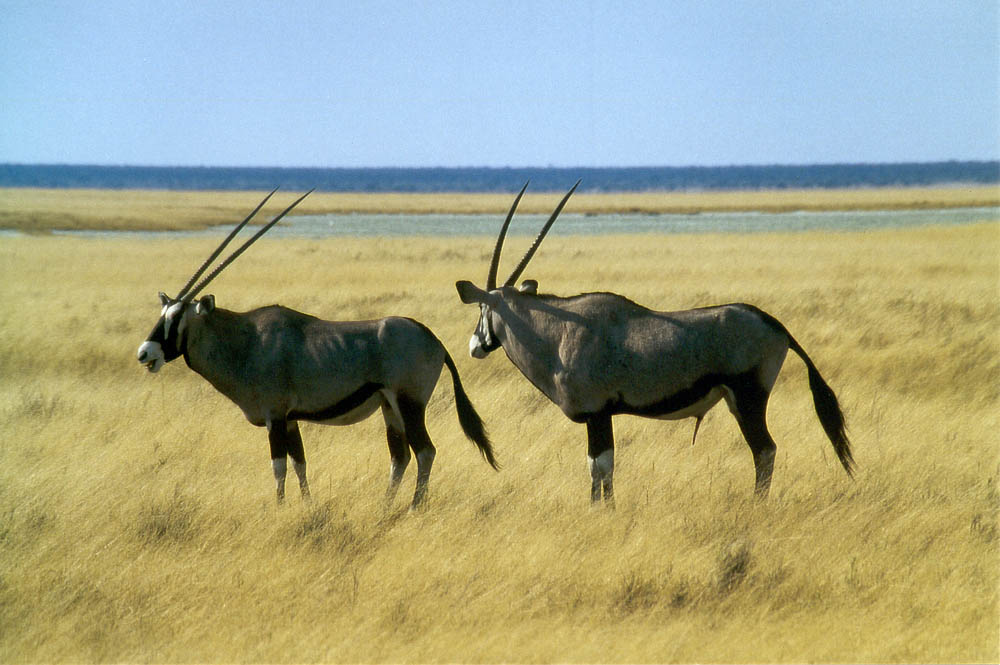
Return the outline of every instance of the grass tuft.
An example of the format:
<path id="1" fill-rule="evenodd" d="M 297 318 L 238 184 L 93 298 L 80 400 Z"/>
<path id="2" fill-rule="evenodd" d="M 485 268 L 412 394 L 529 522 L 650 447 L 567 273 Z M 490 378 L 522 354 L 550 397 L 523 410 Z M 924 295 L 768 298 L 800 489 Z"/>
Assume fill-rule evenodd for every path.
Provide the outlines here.
<path id="1" fill-rule="evenodd" d="M 644 578 L 633 572 L 623 576 L 616 588 L 612 600 L 612 606 L 618 615 L 626 616 L 640 610 L 645 610 L 655 606 L 659 603 L 663 589 L 660 584 L 653 580 Z"/>
<path id="2" fill-rule="evenodd" d="M 190 497 L 184 495 L 178 490 L 168 498 L 151 501 L 144 504 L 139 510 L 134 523 L 135 536 L 140 543 L 145 546 L 165 544 L 189 543 L 195 541 L 200 534 L 199 523 L 199 510 L 197 502 Z"/>
<path id="3" fill-rule="evenodd" d="M 743 583 L 750 571 L 753 560 L 750 543 L 744 542 L 736 542 L 728 545 L 718 556 L 716 585 L 720 594 L 725 596 L 730 594 Z"/>

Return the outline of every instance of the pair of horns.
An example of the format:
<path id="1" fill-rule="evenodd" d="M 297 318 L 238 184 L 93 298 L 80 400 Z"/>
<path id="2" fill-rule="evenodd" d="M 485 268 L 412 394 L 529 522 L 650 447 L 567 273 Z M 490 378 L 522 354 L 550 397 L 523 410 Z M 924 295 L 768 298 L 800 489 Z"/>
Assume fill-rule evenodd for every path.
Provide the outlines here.
<path id="1" fill-rule="evenodd" d="M 274 188 L 241 223 L 236 226 L 187 282 L 178 294 L 177 299 L 186 302 L 191 302 L 201 290 L 257 240 L 314 190 L 310 190 L 301 196 L 263 227 L 228 257 L 203 279 L 191 288 L 209 266 L 221 253 L 231 241 L 250 221 L 279 188 Z"/>
<path id="2" fill-rule="evenodd" d="M 297 199 L 263 227 L 199 282 L 195 283 L 232 240 L 251 220 L 279 188 L 275 188 L 259 203 L 241 223 L 237 225 L 191 277 L 178 294 L 176 299 L 190 302 L 220 273 L 314 190 L 310 190 Z M 509 286 L 513 285 L 522 273 L 567 202 L 582 180 L 578 180 L 562 199 L 504 285 Z M 519 192 L 501 228 L 490 264 L 487 280 L 487 290 L 496 289 L 496 277 L 503 245 L 508 228 L 518 205 L 530 181 L 528 180 Z"/>
<path id="3" fill-rule="evenodd" d="M 512 286 L 520 276 L 565 205 L 581 181 L 579 179 L 562 199 L 535 239 L 533 243 L 504 284 L 504 286 Z M 527 181 L 515 199 L 499 233 L 491 261 L 486 284 L 486 291 L 493 291 L 496 287 L 496 280 L 502 248 L 508 228 L 517 207 L 530 181 Z"/>

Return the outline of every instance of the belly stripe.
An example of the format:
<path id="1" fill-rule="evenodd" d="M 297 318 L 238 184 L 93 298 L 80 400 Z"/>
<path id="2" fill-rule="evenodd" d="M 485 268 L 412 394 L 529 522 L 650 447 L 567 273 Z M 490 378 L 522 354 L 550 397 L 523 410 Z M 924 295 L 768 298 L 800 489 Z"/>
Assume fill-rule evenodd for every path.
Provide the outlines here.
<path id="1" fill-rule="evenodd" d="M 709 374 L 697 380 L 692 386 L 678 391 L 657 401 L 641 406 L 636 406 L 626 403 L 622 400 L 609 405 L 612 414 L 625 414 L 650 417 L 666 416 L 692 406 L 706 397 L 712 389 L 721 386 L 727 386 L 738 391 L 742 387 L 757 381 L 755 375 L 753 371 L 736 375 L 716 374 Z"/>
<path id="2" fill-rule="evenodd" d="M 354 392 L 338 402 L 322 409 L 313 412 L 293 411 L 288 414 L 288 420 L 300 420 L 321 422 L 334 419 L 349 413 L 363 404 L 377 392 L 383 388 L 381 384 L 371 383 L 366 383 Z"/>

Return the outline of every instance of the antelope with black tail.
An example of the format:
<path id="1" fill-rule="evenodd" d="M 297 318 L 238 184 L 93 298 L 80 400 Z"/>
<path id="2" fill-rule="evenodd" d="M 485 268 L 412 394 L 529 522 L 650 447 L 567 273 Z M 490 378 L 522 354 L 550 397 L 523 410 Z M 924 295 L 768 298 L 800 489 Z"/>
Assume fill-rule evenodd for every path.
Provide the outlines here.
<path id="1" fill-rule="evenodd" d="M 138 361 L 153 373 L 182 355 L 188 365 L 238 406 L 252 425 L 267 427 L 278 502 L 284 500 L 287 457 L 291 457 L 303 497 L 309 497 L 305 457 L 298 422 L 305 421 L 331 425 L 350 425 L 361 421 L 380 409 L 385 422 L 391 465 L 387 501 L 393 500 L 413 452 L 417 461 L 417 480 L 411 506 L 416 507 L 424 500 L 436 450 L 425 427 L 425 410 L 444 365 L 451 373 L 460 426 L 493 468 L 497 468 L 492 447 L 480 418 L 464 390 L 454 362 L 440 341 L 426 326 L 409 318 L 393 317 L 370 321 L 332 322 L 276 305 L 239 313 L 216 307 L 213 295 L 197 296 L 218 274 L 309 194 L 303 195 L 263 227 L 204 278 L 197 281 L 228 244 L 274 194 L 273 190 L 225 239 L 173 299 L 160 292 L 162 309 L 156 325 L 138 350 Z"/>
<path id="2" fill-rule="evenodd" d="M 504 237 L 527 184 L 518 194 L 499 232 L 484 290 L 465 280 L 455 284 L 463 303 L 480 305 L 480 319 L 469 344 L 472 357 L 481 359 L 500 347 L 528 380 L 561 409 L 570 420 L 586 424 L 592 501 L 613 505 L 614 441 L 611 417 L 622 413 L 660 419 L 696 418 L 695 432 L 705 414 L 721 400 L 725 400 L 752 452 L 756 475 L 755 488 L 758 496 L 766 497 L 771 483 L 776 447 L 765 422 L 769 396 L 789 348 L 805 362 L 816 412 L 842 466 L 852 476 L 854 462 L 839 401 L 804 350 L 776 318 L 749 304 L 731 304 L 674 312 L 656 312 L 614 293 L 586 293 L 566 298 L 539 294 L 534 279 L 514 286 L 579 182 L 565 195 L 509 278 L 497 287 L 497 274 Z"/>

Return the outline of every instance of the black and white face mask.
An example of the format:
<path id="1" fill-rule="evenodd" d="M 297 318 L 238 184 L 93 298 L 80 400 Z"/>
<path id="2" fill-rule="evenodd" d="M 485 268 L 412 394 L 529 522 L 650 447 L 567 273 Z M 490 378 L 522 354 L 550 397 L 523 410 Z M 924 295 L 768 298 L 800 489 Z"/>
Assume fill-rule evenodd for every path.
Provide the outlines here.
<path id="1" fill-rule="evenodd" d="M 487 304 L 480 303 L 481 313 L 479 322 L 469 342 L 469 350 L 472 357 L 479 359 L 483 358 L 489 353 L 501 347 L 492 329 L 491 318 L 491 309 Z"/>

